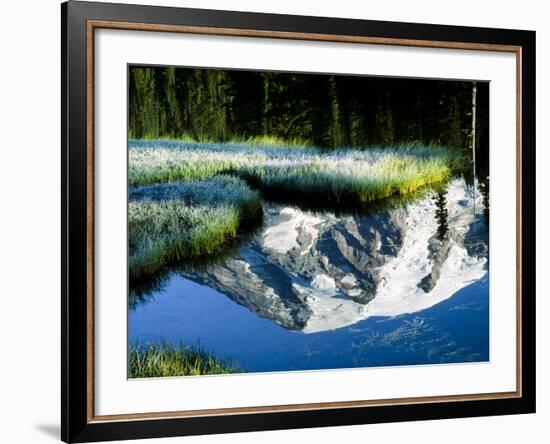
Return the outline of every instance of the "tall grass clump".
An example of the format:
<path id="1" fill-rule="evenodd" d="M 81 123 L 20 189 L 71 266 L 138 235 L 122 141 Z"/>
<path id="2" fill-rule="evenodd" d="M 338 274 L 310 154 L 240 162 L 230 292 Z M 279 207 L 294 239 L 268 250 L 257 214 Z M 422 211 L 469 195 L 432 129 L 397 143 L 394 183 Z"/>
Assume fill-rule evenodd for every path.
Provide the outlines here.
<path id="1" fill-rule="evenodd" d="M 321 153 L 315 148 L 308 148 L 290 145 L 279 145 L 241 142 L 209 143 L 158 139 L 156 140 L 132 140 L 129 144 L 129 186 L 135 186 L 182 180 L 203 179 L 226 173 L 233 174 L 245 165 L 259 165 L 271 160 L 291 160 L 306 161 L 304 156 Z"/>
<path id="2" fill-rule="evenodd" d="M 129 274 L 130 282 L 134 285 L 153 275 L 168 263 L 210 255 L 222 250 L 236 238 L 241 227 L 251 223 L 261 216 L 261 203 L 259 194 L 252 190 L 241 180 L 234 177 L 220 176 L 208 180 L 162 184 L 131 189 L 129 193 L 130 199 L 128 210 Z"/>
<path id="3" fill-rule="evenodd" d="M 167 141 L 132 141 L 130 145 L 130 165 L 129 176 L 130 184 L 134 185 L 212 177 L 218 174 L 231 174 L 246 180 L 250 185 L 267 193 L 291 198 L 316 199 L 336 205 L 364 204 L 375 200 L 413 192 L 424 186 L 441 182 L 450 176 L 453 170 L 461 166 L 461 158 L 453 151 L 438 147 L 403 146 L 395 148 L 343 149 L 324 151 L 315 148 L 256 146 L 240 143 L 194 143 Z"/>
<path id="4" fill-rule="evenodd" d="M 261 203 L 259 194 L 253 190 L 242 180 L 233 176 L 222 175 L 204 180 L 197 180 L 186 182 L 177 182 L 157 184 L 146 186 L 129 188 L 129 200 L 142 202 L 149 201 L 157 202 L 170 201 L 177 201 L 188 206 L 204 205 L 213 207 L 227 205 L 238 207 L 242 221 L 253 219 L 261 209 Z"/>
<path id="5" fill-rule="evenodd" d="M 138 344 L 131 345 L 129 350 L 128 369 L 128 378 L 191 376 L 235 373 L 241 370 L 234 365 L 228 360 L 221 360 L 212 354 L 204 351 L 198 348 L 187 347 L 182 344 L 175 346 L 165 342 L 159 345 L 152 343 L 145 346 Z"/>
<path id="6" fill-rule="evenodd" d="M 311 147 L 311 144 L 306 140 L 298 138 L 283 139 L 273 136 L 265 135 L 260 136 L 248 137 L 233 137 L 231 140 L 232 143 L 240 143 L 250 145 L 259 148 L 272 147 L 277 148 L 281 147 L 290 148 L 306 148 Z"/>

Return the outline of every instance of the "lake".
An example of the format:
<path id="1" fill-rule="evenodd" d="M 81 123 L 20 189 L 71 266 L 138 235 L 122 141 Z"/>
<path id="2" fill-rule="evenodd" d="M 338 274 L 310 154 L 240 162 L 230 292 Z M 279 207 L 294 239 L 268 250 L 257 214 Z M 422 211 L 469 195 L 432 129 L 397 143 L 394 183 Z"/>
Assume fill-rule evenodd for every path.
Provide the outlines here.
<path id="1" fill-rule="evenodd" d="M 386 208 L 361 214 L 306 210 L 287 204 L 265 203 L 263 225 L 253 233 L 245 236 L 233 251 L 206 264 L 171 267 L 129 301 L 128 333 L 130 343 L 167 342 L 197 346 L 221 358 L 229 359 L 245 372 L 259 372 L 489 361 L 489 323 L 488 226 L 483 195 L 478 188 L 470 186 L 461 178 L 455 178 L 438 190 L 429 190 L 417 198 L 388 204 Z"/>

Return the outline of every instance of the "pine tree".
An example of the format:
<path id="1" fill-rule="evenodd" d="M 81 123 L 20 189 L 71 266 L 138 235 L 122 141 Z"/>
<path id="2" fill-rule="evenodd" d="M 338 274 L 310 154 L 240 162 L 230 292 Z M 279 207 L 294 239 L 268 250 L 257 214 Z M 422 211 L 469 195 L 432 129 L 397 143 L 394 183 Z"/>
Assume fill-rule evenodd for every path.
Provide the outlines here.
<path id="1" fill-rule="evenodd" d="M 330 147 L 335 148 L 342 146 L 343 137 L 340 108 L 338 98 L 338 94 L 335 81 L 334 76 L 329 76 L 329 88 L 328 90 L 330 119 L 327 131 L 327 142 Z"/>
<path id="2" fill-rule="evenodd" d="M 440 240 L 444 239 L 448 231 L 448 211 L 446 205 L 446 192 L 442 191 L 439 191 L 436 196 L 435 202 L 436 204 L 435 217 L 438 223 L 437 235 Z"/>
<path id="3" fill-rule="evenodd" d="M 378 95 L 378 105 L 375 119 L 376 143 L 382 146 L 392 146 L 394 142 L 394 129 L 392 112 L 390 105 L 389 92 L 386 90 Z"/>

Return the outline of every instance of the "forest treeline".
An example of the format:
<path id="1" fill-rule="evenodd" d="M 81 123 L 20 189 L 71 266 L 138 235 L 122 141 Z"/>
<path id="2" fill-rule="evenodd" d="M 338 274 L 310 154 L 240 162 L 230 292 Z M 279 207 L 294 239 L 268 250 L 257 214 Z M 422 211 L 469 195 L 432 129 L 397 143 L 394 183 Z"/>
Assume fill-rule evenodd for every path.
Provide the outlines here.
<path id="1" fill-rule="evenodd" d="M 134 138 L 185 137 L 200 141 L 225 141 L 266 136 L 288 141 L 295 140 L 325 148 L 344 147 L 390 146 L 405 143 L 435 144 L 462 149 L 467 152 L 471 145 L 472 123 L 472 82 L 312 74 L 162 67 L 146 67 L 132 66 L 129 70 L 129 137 Z M 488 145 L 489 93 L 488 83 L 477 82 L 476 146 L 486 152 Z"/>

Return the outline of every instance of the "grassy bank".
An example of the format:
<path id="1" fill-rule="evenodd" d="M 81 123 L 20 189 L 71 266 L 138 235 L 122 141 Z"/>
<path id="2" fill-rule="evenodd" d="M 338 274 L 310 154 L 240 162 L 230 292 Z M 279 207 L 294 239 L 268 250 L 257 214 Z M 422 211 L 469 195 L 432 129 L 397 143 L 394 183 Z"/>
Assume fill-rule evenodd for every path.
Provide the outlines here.
<path id="1" fill-rule="evenodd" d="M 133 285 L 152 275 L 170 262 L 210 255 L 223 250 L 227 244 L 236 238 L 241 227 L 250 224 L 261 216 L 261 203 L 259 194 L 252 190 L 241 179 L 225 176 L 218 176 L 210 179 L 185 182 L 160 184 L 130 189 L 129 194 L 128 220 L 129 246 L 129 280 Z"/>
<path id="2" fill-rule="evenodd" d="M 130 158 L 129 181 L 131 186 L 179 180 L 190 180 L 207 178 L 220 174 L 232 174 L 245 180 L 254 187 L 268 193 L 285 193 L 292 197 L 321 199 L 336 205 L 343 202 L 347 205 L 355 203 L 362 204 L 397 194 L 405 195 L 427 185 L 439 182 L 449 177 L 453 169 L 460 165 L 460 159 L 451 151 L 443 148 L 408 146 L 395 148 L 341 149 L 328 152 L 309 147 L 274 147 L 268 144 L 226 143 L 203 143 L 160 140 L 154 141 L 130 141 Z"/>
<path id="3" fill-rule="evenodd" d="M 151 344 L 144 346 L 138 344 L 130 345 L 128 361 L 128 378 L 134 378 L 180 376 L 192 376 L 235 373 L 240 370 L 228 361 L 222 361 L 210 353 L 205 352 L 197 348 L 186 347 L 182 345 L 174 346 L 168 343 L 163 343 L 159 345 L 155 344 Z"/>
<path id="4" fill-rule="evenodd" d="M 287 146 L 271 146 L 268 141 L 257 140 L 253 143 L 205 143 L 165 140 L 143 141 L 130 141 L 129 162 L 129 276 L 132 287 L 147 280 L 169 263 L 205 257 L 221 252 L 237 238 L 239 231 L 261 217 L 261 196 L 255 189 L 263 192 L 264 196 L 280 202 L 306 203 L 310 205 L 321 205 L 333 209 L 367 209 L 391 196 L 408 196 L 427 185 L 436 184 L 448 178 L 461 161 L 451 150 L 435 147 L 402 146 L 397 148 L 347 149 L 324 151 L 311 147 Z"/>
<path id="5" fill-rule="evenodd" d="M 136 142 L 145 143 L 150 142 L 159 143 L 174 143 L 201 144 L 217 144 L 221 143 L 228 144 L 238 144 L 250 146 L 264 147 L 274 147 L 303 148 L 312 147 L 312 144 L 307 140 L 296 138 L 290 138 L 284 139 L 274 136 L 265 135 L 257 136 L 233 136 L 229 142 L 222 142 L 209 139 L 205 137 L 197 139 L 188 133 L 184 133 L 177 137 L 168 137 L 160 138 L 147 134 L 140 138 L 136 138 L 134 134 L 130 133 L 129 136 L 133 143 Z"/>

